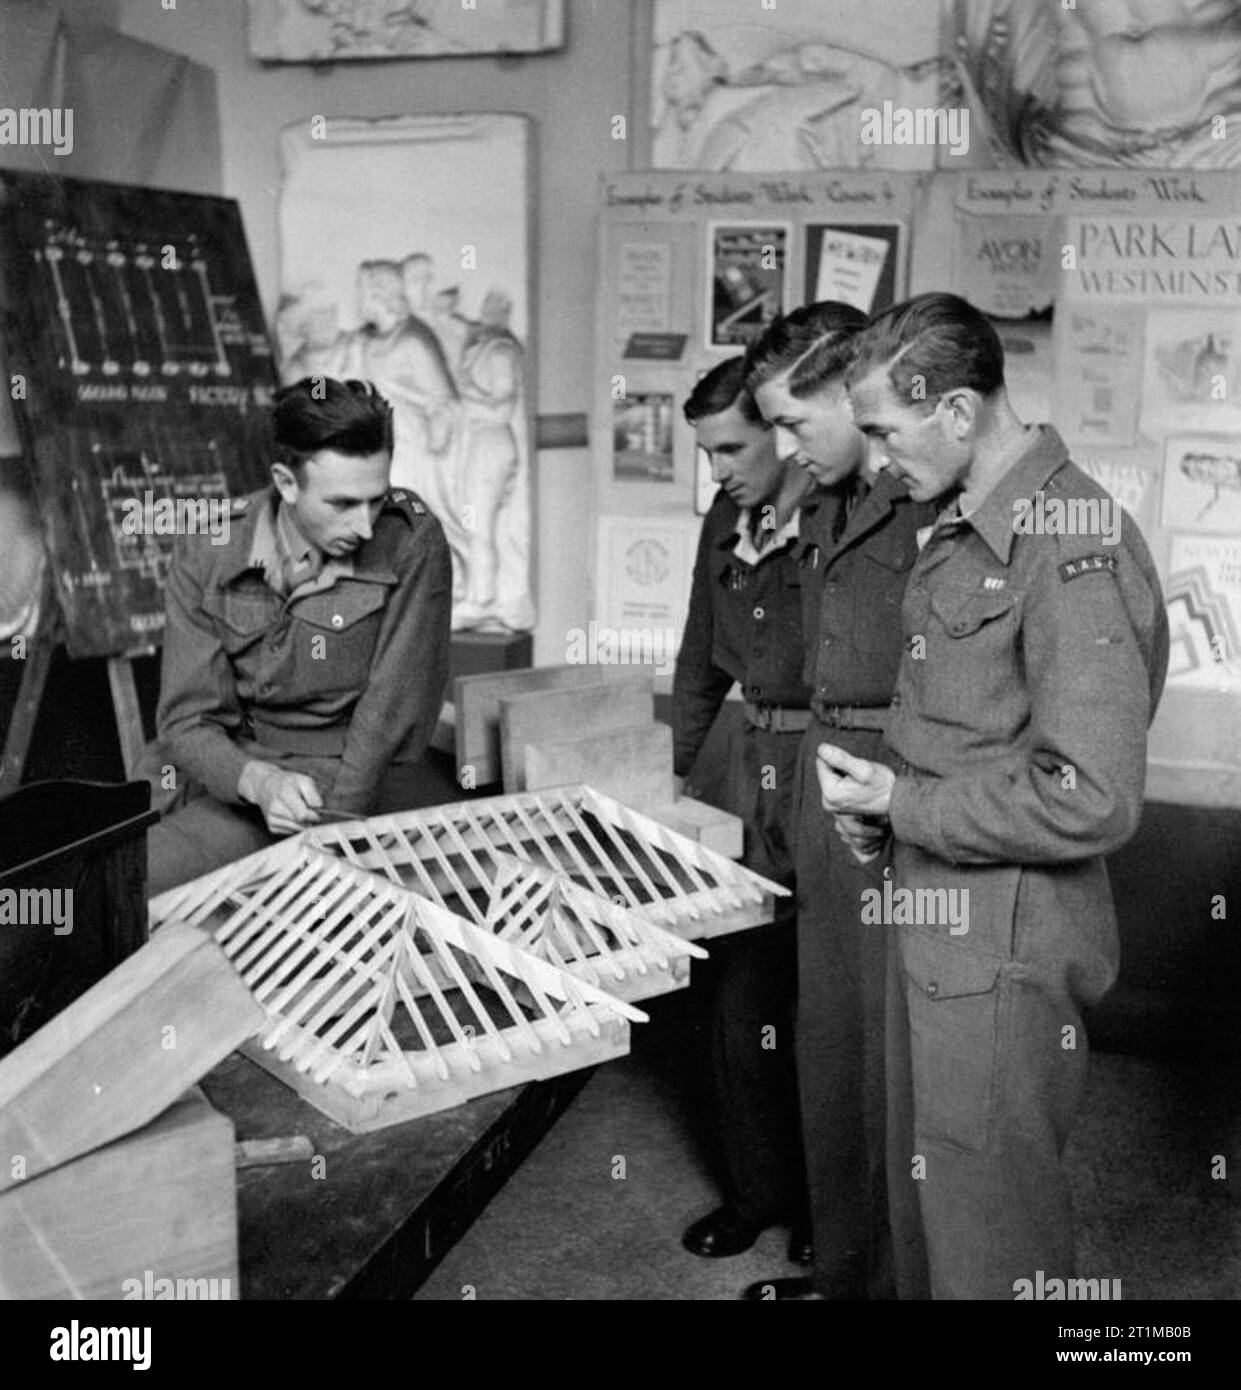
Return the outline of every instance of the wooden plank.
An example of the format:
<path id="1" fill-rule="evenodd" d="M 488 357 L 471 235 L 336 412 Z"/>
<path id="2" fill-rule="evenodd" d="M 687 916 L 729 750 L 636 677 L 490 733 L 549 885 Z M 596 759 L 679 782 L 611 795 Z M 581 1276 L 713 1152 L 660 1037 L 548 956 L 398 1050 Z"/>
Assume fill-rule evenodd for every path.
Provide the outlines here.
<path id="1" fill-rule="evenodd" d="M 453 685 L 456 716 L 456 749 L 458 780 L 471 789 L 498 782 L 502 772 L 500 753 L 500 700 L 507 696 L 591 685 L 626 674 L 625 668 L 563 665 L 519 670 L 488 672 L 456 678 Z"/>
<path id="2" fill-rule="evenodd" d="M 648 809 L 646 813 L 652 818 L 723 856 L 736 860 L 744 853 L 744 826 L 740 817 L 692 798 L 682 796 L 670 805 Z"/>
<path id="3" fill-rule="evenodd" d="M 265 1015 L 217 943 L 205 932 L 175 921 L 61 1012 L 0 1063 L 0 1191 L 24 1179 L 14 1176 L 15 1157 L 23 1157 L 25 1180 L 119 1138 L 153 1119 L 265 1022 Z"/>
<path id="4" fill-rule="evenodd" d="M 672 731 L 669 725 L 653 723 L 580 740 L 527 744 L 524 751 L 526 785 L 529 790 L 586 782 L 591 788 L 637 809 L 672 801 Z"/>
<path id="5" fill-rule="evenodd" d="M 140 1130 L 0 1194 L 0 1299 L 122 1299 L 127 1297 L 238 1298 L 239 1288 L 233 1122 L 213 1109 L 199 1090 L 193 1090 Z"/>
<path id="6" fill-rule="evenodd" d="M 570 687 L 563 690 L 501 696 L 500 702 L 501 757 L 504 792 L 527 790 L 524 777 L 524 744 L 537 745 L 571 738 L 575 740 L 652 723 L 654 719 L 654 679 L 648 671 L 636 670 L 589 685 Z"/>

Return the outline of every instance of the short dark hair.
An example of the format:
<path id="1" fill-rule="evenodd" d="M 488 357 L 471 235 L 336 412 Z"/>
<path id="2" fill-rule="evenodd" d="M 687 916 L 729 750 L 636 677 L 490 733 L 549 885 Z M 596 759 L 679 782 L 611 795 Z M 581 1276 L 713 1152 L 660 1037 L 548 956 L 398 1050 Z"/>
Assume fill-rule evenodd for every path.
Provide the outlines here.
<path id="1" fill-rule="evenodd" d="M 767 425 L 746 385 L 747 359 L 743 354 L 719 363 L 698 381 L 683 408 L 685 418 L 690 425 L 695 425 L 704 417 L 721 413 L 736 404 L 748 422 L 762 426 Z"/>
<path id="2" fill-rule="evenodd" d="M 838 301 L 822 301 L 800 307 L 775 319 L 749 349 L 747 384 L 752 393 L 771 379 L 788 372 L 787 388 L 794 397 L 801 399 L 813 394 L 844 372 L 851 358 L 856 337 L 868 324 L 867 316 L 853 306 Z"/>
<path id="3" fill-rule="evenodd" d="M 906 401 L 925 401 L 928 411 L 946 391 L 968 387 L 987 399 L 1004 386 L 1004 351 L 998 334 L 987 316 L 963 298 L 940 291 L 917 295 L 879 314 L 868 329 L 857 338 L 855 356 L 846 376 L 851 386 L 878 369 L 887 367 L 887 380 L 894 393 Z"/>
<path id="4" fill-rule="evenodd" d="M 273 422 L 276 459 L 297 472 L 314 453 L 327 448 L 346 455 L 365 456 L 394 449 L 393 408 L 371 382 L 357 379 L 341 380 L 324 376 L 308 376 L 276 392 Z"/>

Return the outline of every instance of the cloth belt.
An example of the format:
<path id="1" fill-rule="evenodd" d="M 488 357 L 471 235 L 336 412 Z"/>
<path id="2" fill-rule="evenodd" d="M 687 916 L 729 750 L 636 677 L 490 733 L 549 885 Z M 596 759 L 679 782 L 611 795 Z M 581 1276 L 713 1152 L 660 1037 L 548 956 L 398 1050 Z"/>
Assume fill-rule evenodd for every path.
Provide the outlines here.
<path id="1" fill-rule="evenodd" d="M 811 700 L 811 708 L 819 723 L 831 728 L 878 731 L 886 730 L 889 713 L 889 706 L 868 706 L 830 705 L 818 700 Z"/>
<path id="2" fill-rule="evenodd" d="M 342 725 L 313 728 L 291 728 L 270 724 L 250 714 L 248 719 L 255 742 L 275 752 L 323 757 L 336 757 L 343 753 L 348 734 L 348 725 Z"/>
<path id="3" fill-rule="evenodd" d="M 745 702 L 745 713 L 747 720 L 752 726 L 761 730 L 777 733 L 799 733 L 808 728 L 811 721 L 811 714 L 807 708 L 770 705 L 761 705 Z"/>

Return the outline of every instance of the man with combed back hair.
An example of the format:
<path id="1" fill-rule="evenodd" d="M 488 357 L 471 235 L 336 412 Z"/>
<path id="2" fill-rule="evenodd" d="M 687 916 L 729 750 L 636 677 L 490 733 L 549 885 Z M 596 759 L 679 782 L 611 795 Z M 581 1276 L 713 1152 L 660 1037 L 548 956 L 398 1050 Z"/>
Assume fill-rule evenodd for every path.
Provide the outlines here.
<path id="1" fill-rule="evenodd" d="M 820 489 L 805 502 L 798 551 L 803 601 L 804 680 L 809 689 L 811 714 L 796 764 L 799 997 L 796 1029 L 797 1063 L 813 1233 L 814 1273 L 810 1278 L 769 1280 L 749 1287 L 746 1298 L 857 1299 L 893 1296 L 884 1171 L 883 1015 L 886 941 L 882 932 L 861 921 L 861 893 L 883 882 L 888 857 L 878 851 L 863 865 L 834 833 L 814 779 L 814 750 L 829 736 L 865 758 L 882 757 L 882 736 L 901 652 L 900 599 L 916 553 L 915 533 L 933 514 L 910 500 L 902 483 L 870 468 L 865 441 L 846 411 L 843 374 L 867 317 L 847 304 L 826 302 L 803 307 L 776 321 L 751 349 L 749 382 L 763 415 L 774 425 L 777 451 L 815 479 Z"/>
<path id="2" fill-rule="evenodd" d="M 896 843 L 890 917 L 880 929 L 894 936 L 888 1010 L 889 1188 L 899 1292 L 905 1298 L 1012 1299 L 1025 1281 L 1073 1277 L 1071 1202 L 1061 1158 L 1085 1076 L 1087 1049 L 1082 1014 L 1114 981 L 1118 962 L 1117 930 L 1104 859 L 1135 833 L 1143 801 L 1147 729 L 1162 690 L 1168 659 L 1168 628 L 1159 581 L 1143 538 L 1113 500 L 1073 463 L 1054 428 L 1022 424 L 1007 399 L 1001 342 L 984 314 L 954 295 L 927 293 L 888 310 L 859 339 L 847 383 L 854 418 L 918 501 L 946 504 L 922 542 L 903 605 L 905 643 L 884 759 L 868 758 L 827 739 L 818 751 L 819 789 L 853 844 L 869 847 L 875 823 L 889 827 Z M 1078 523 L 1028 524 L 1032 511 Z M 1117 526 L 1102 523 L 1115 507 Z"/>
<path id="3" fill-rule="evenodd" d="M 272 487 L 234 500 L 224 545 L 203 534 L 180 537 L 164 594 L 167 617 L 157 718 L 158 739 L 142 760 L 163 817 L 148 835 L 149 887 L 152 896 L 316 822 L 322 807 L 363 816 L 378 810 L 384 773 L 423 756 L 447 686 L 452 566 L 441 526 L 412 491 L 388 489 L 393 435 L 390 405 L 369 382 L 310 376 L 276 393 Z"/>

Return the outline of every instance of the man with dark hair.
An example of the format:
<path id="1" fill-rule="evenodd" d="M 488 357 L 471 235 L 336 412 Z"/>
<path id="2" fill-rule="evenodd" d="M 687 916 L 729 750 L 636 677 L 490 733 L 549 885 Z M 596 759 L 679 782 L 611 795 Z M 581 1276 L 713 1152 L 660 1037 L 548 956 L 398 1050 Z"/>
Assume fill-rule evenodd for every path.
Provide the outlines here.
<path id="1" fill-rule="evenodd" d="M 797 469 L 776 457 L 772 437 L 745 388 L 745 361 L 739 356 L 716 366 L 697 384 L 684 409 L 720 488 L 702 525 L 689 610 L 674 679 L 674 772 L 680 790 L 732 684 L 741 683 L 746 722 L 731 750 L 730 783 L 732 806 L 744 821 L 744 864 L 784 885 L 793 885 L 793 776 L 798 739 L 807 722 L 807 693 L 800 679 L 800 576 L 791 552 L 797 537 L 798 505 L 807 485 Z M 684 1232 L 685 1248 L 706 1258 L 734 1255 L 750 1247 L 764 1228 L 784 1220 L 794 1225 L 789 1256 L 802 1263 L 808 1258 L 804 1216 L 806 1202 L 792 1041 L 796 972 L 794 916 L 791 899 L 781 899 L 774 923 L 710 943 L 712 1085 L 724 1171 L 724 1204 Z"/>
<path id="2" fill-rule="evenodd" d="M 882 917 L 894 938 L 888 1014 L 889 1180 L 899 1292 L 906 1297 L 1012 1299 L 1025 1281 L 1074 1277 L 1070 1195 L 1061 1159 L 1087 1065 L 1082 1013 L 1114 980 L 1118 961 L 1116 922 L 1103 858 L 1134 834 L 1143 802 L 1147 727 L 1160 697 L 1168 659 L 1168 629 L 1160 586 L 1146 544 L 1128 516 L 1104 525 L 1117 503 L 1073 464 L 1054 428 L 1024 425 L 1007 401 L 1000 341 L 983 314 L 953 295 L 920 295 L 886 313 L 862 336 L 847 381 L 855 422 L 879 447 L 915 499 L 948 503 L 925 538 L 904 601 L 905 648 L 887 738 L 894 758 L 876 759 L 827 740 L 818 751 L 820 790 L 851 843 L 869 849 L 878 823 L 895 836 L 894 881 Z"/>
<path id="3" fill-rule="evenodd" d="M 798 934 L 799 974 L 796 1049 L 814 1249 L 814 1277 L 768 1280 L 748 1287 L 746 1298 L 807 1300 L 892 1297 L 892 1281 L 885 1192 L 883 1060 L 885 941 L 861 916 L 862 893 L 882 883 L 888 859 L 879 853 L 863 866 L 837 837 L 821 803 L 814 772 L 815 749 L 829 736 L 866 758 L 878 757 L 901 650 L 900 599 L 916 553 L 916 532 L 934 513 L 913 503 L 897 478 L 869 469 L 866 444 L 846 411 L 844 373 L 867 317 L 849 305 L 829 301 L 803 307 L 774 322 L 751 349 L 749 383 L 764 417 L 773 424 L 777 453 L 807 469 L 820 489 L 804 502 L 798 551 L 804 607 L 803 652 L 811 713 L 796 763 Z"/>
<path id="4" fill-rule="evenodd" d="M 321 807 L 363 815 L 374 812 L 388 765 L 422 757 L 447 685 L 452 567 L 441 528 L 414 493 L 388 490 L 393 434 L 390 406 L 369 382 L 310 377 L 284 388 L 275 396 L 272 488 L 234 500 L 225 545 L 203 534 L 180 538 L 164 594 L 167 619 L 157 720 L 158 738 L 144 759 L 164 819 L 148 833 L 152 896 L 317 821 Z"/>

